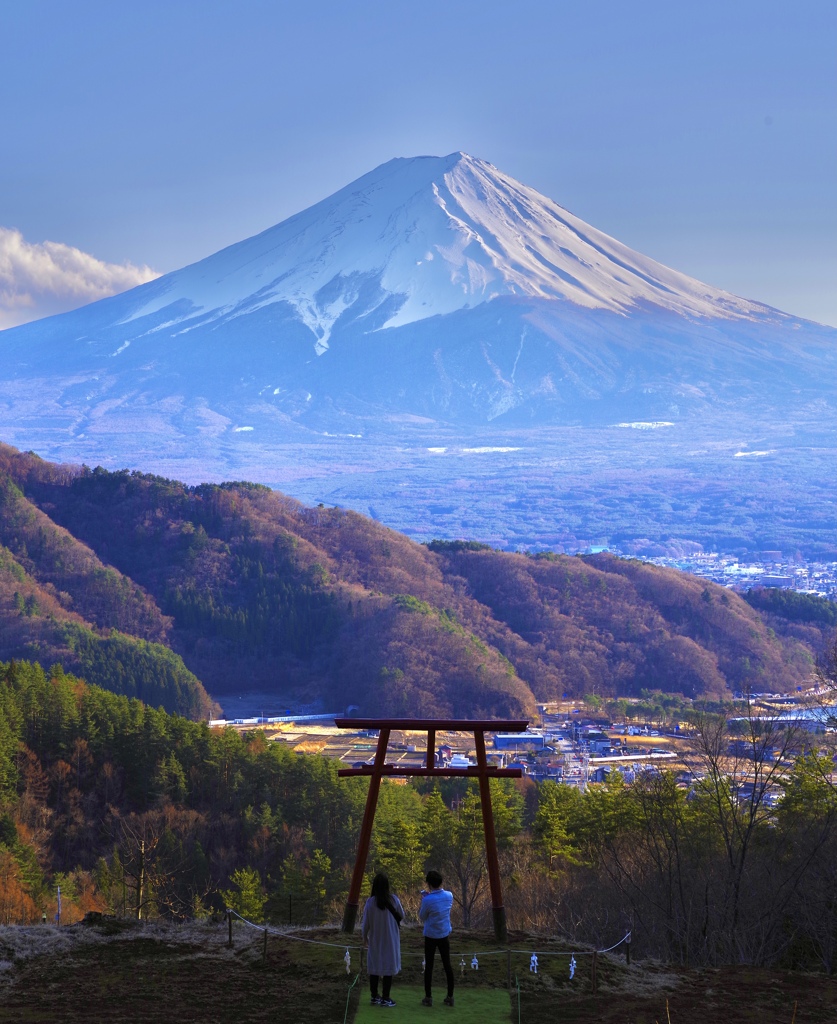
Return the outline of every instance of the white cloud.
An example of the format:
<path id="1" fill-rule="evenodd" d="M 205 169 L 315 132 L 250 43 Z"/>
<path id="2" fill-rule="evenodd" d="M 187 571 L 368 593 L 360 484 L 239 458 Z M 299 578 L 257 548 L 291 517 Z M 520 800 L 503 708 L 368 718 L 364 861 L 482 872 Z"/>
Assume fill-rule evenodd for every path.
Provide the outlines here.
<path id="1" fill-rule="evenodd" d="M 119 265 L 106 263 L 74 247 L 59 242 L 28 243 L 19 230 L 0 227 L 0 330 L 72 309 L 152 280 L 161 275 L 147 266 L 137 267 L 129 263 Z"/>

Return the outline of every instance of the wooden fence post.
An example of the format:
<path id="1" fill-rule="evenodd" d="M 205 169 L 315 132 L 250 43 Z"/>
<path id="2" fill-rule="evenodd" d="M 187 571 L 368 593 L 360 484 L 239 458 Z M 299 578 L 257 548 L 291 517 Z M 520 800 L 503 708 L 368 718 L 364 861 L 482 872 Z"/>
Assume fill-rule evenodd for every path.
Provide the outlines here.
<path id="1" fill-rule="evenodd" d="M 592 989 L 594 996 L 597 992 L 597 961 L 598 955 L 597 951 L 593 951 L 592 958 Z"/>
<path id="2" fill-rule="evenodd" d="M 227 911 L 228 925 L 228 948 L 233 948 L 233 933 L 232 916 L 232 912 L 229 908 Z"/>

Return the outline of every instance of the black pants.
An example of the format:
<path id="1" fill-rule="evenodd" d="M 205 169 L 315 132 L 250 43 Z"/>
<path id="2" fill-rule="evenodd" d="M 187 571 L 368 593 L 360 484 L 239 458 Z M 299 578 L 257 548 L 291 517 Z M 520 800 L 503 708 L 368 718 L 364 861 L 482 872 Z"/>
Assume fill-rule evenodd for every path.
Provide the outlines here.
<path id="1" fill-rule="evenodd" d="M 447 995 L 452 997 L 454 990 L 454 977 L 450 959 L 450 943 L 448 937 L 439 939 L 425 936 L 425 973 L 424 980 L 426 997 L 431 997 L 432 978 L 436 948 L 438 948 L 447 981 Z"/>
<path id="2" fill-rule="evenodd" d="M 392 982 L 392 975 L 388 976 L 382 976 L 382 998 L 389 1000 Z M 371 997 L 378 998 L 379 975 L 370 974 L 369 979 Z"/>

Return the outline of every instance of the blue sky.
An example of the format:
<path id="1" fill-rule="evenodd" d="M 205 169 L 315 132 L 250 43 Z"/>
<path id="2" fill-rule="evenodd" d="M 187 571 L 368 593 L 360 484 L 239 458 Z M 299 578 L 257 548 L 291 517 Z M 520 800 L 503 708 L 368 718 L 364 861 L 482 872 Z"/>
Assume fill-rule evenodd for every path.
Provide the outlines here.
<path id="1" fill-rule="evenodd" d="M 18 229 L 5 259 L 29 260 L 27 274 L 43 277 L 40 242 L 60 243 L 49 259 L 65 258 L 67 245 L 81 250 L 72 267 L 82 277 L 100 261 L 166 272 L 274 224 L 391 157 L 464 150 L 489 161 L 630 246 L 712 284 L 810 318 L 837 325 L 837 7 L 832 0 L 703 0 L 699 3 L 526 0 L 514 4 L 466 0 L 342 0 L 253 0 L 115 4 L 110 0 L 28 0 L 0 10 L 0 229 Z M 49 313 L 34 289 L 30 315 Z M 4 253 L 0 245 L 0 303 Z"/>

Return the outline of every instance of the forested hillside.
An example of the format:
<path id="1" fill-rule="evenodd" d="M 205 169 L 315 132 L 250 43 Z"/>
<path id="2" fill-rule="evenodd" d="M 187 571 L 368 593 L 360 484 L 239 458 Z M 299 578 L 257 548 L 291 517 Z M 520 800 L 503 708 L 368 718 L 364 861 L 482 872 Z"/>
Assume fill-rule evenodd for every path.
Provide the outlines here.
<path id="1" fill-rule="evenodd" d="M 312 857 L 332 885 L 331 865 L 322 860 L 324 849 L 341 868 L 350 860 L 364 797 L 357 783 L 338 783 L 335 764 L 324 759 L 300 757 L 276 744 L 267 746 L 261 733 L 246 740 L 231 730 L 212 733 L 208 727 L 85 684 L 54 669 L 48 677 L 39 666 L 24 662 L 0 664 L 0 924 L 39 920 L 42 910 L 55 910 L 55 885 L 63 886 L 65 920 L 71 921 L 92 908 L 136 916 L 200 916 L 222 903 L 221 888 L 243 867 L 282 879 L 284 860 L 305 872 Z M 308 893 L 303 884 L 295 890 L 298 898 Z"/>
<path id="2" fill-rule="evenodd" d="M 0 480 L 0 658 L 34 658 L 46 667 L 55 663 L 102 687 L 195 718 L 205 717 L 215 706 L 196 676 L 186 668 L 181 658 L 163 643 L 170 625 L 151 598 L 129 579 L 101 562 L 86 548 L 30 505 L 8 480 Z"/>
<path id="3" fill-rule="evenodd" d="M 243 483 L 193 486 L 138 473 L 60 466 L 0 445 L 0 542 L 6 549 L 0 569 L 0 657 L 34 657 L 46 666 L 55 661 L 95 682 L 193 716 L 209 708 L 200 683 L 220 699 L 243 689 L 269 691 L 306 702 L 318 697 L 338 707 L 356 703 L 366 713 L 475 716 L 526 714 L 536 702 L 567 694 L 632 695 L 646 689 L 715 696 L 744 688 L 785 690 L 808 681 L 824 621 L 799 630 L 775 628 L 776 608 L 763 612 L 729 591 L 678 572 L 606 555 L 579 557 L 501 553 L 468 541 L 419 545 L 376 522 L 339 508 L 310 508 L 261 486 Z M 181 691 L 164 699 L 149 689 L 156 664 L 163 688 Z"/>
<path id="4" fill-rule="evenodd" d="M 33 922 L 56 911 L 56 887 L 61 885 L 64 924 L 94 910 L 135 917 L 198 918 L 231 906 L 253 921 L 317 923 L 339 919 L 347 894 L 367 788 L 363 778 L 338 779 L 336 762 L 267 742 L 262 731 L 246 735 L 189 721 L 28 663 L 0 664 L 0 924 Z M 689 789 L 669 773 L 645 772 L 629 787 L 620 772 L 588 790 L 525 779 L 492 781 L 492 799 L 510 927 L 602 947 L 632 928 L 634 953 L 691 965 L 772 964 L 833 972 L 837 961 L 837 913 L 833 869 L 837 839 L 837 799 L 828 756 L 792 753 L 788 730 L 775 735 L 789 759 L 781 770 L 775 761 L 716 759 L 731 737 L 723 717 L 692 708 L 692 755 L 705 769 Z M 477 782 L 459 778 L 382 784 L 368 869 L 384 868 L 414 919 L 422 877 L 430 865 L 441 870 L 454 897 L 455 928 L 489 928 L 491 918 Z M 781 774 L 783 794 L 776 806 L 765 795 Z M 755 778 L 755 795 L 741 802 L 735 789 Z"/>

